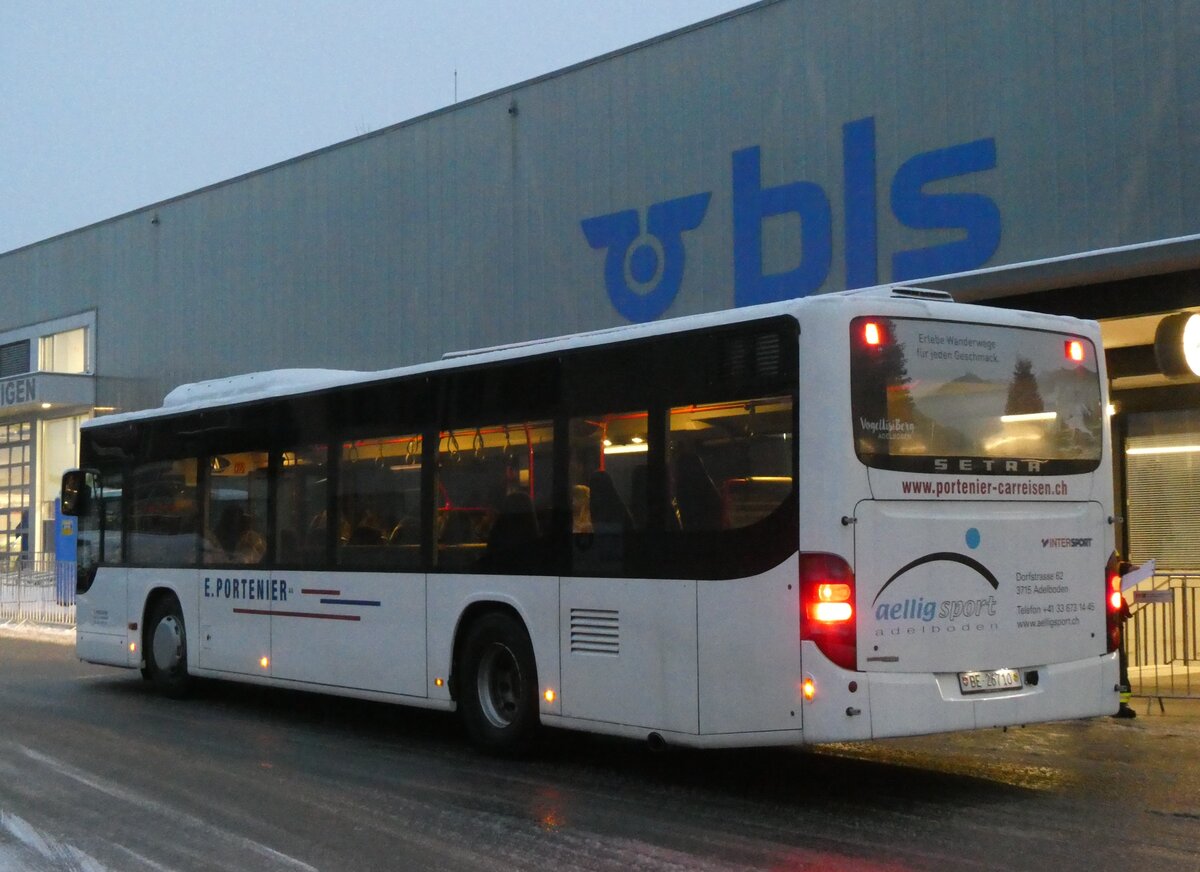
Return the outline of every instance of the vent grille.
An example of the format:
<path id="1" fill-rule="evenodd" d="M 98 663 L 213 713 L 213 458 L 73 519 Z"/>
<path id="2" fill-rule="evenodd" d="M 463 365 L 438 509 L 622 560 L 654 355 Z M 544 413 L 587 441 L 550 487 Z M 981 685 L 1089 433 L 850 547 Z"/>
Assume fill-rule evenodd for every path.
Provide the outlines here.
<path id="1" fill-rule="evenodd" d="M 571 608 L 570 613 L 570 653 L 595 654 L 618 656 L 620 644 L 619 611 L 615 610 L 599 609 Z"/>
<path id="2" fill-rule="evenodd" d="M 18 375 L 30 372 L 30 340 L 18 341 L 0 346 L 0 378 Z"/>
<path id="3" fill-rule="evenodd" d="M 910 287 L 892 287 L 892 296 L 917 299 L 954 302 L 953 296 L 948 292 L 940 290 Z"/>
<path id="4" fill-rule="evenodd" d="M 779 376 L 781 369 L 782 344 L 778 333 L 764 333 L 751 336 L 740 336 L 729 339 L 726 343 L 721 376 L 725 378 L 741 378 Z"/>

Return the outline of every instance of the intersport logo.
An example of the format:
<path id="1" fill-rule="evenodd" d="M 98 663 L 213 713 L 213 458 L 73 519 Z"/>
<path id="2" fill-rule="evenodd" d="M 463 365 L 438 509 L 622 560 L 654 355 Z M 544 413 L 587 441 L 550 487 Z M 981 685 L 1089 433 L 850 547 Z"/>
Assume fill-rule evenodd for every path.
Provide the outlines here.
<path id="1" fill-rule="evenodd" d="M 814 181 L 795 181 L 763 186 L 761 145 L 732 152 L 729 196 L 732 218 L 733 304 L 738 307 L 805 296 L 820 289 L 829 276 L 834 256 L 834 208 L 825 189 Z M 937 193 L 926 188 L 938 182 L 995 169 L 997 162 L 996 142 L 990 137 L 919 153 L 905 160 L 892 175 L 889 193 L 890 214 L 904 226 L 918 230 L 959 230 L 959 239 L 891 254 L 891 282 L 974 269 L 983 265 L 996 253 L 1001 237 L 1001 212 L 993 199 L 979 193 Z M 605 251 L 603 271 L 605 288 L 614 307 L 631 322 L 653 321 L 667 311 L 682 287 L 686 261 L 685 234 L 702 226 L 715 191 L 706 191 L 653 204 L 643 210 L 630 208 L 581 220 L 581 229 L 591 248 Z M 851 288 L 879 284 L 876 119 L 869 117 L 842 125 L 843 200 L 842 217 L 846 287 Z M 799 217 L 796 266 L 783 272 L 765 273 L 762 250 L 763 226 L 765 219 L 787 215 Z"/>
<path id="2" fill-rule="evenodd" d="M 1093 537 L 1080 538 L 1060 537 L 1053 537 L 1041 539 L 1043 548 L 1088 548 L 1092 547 Z"/>

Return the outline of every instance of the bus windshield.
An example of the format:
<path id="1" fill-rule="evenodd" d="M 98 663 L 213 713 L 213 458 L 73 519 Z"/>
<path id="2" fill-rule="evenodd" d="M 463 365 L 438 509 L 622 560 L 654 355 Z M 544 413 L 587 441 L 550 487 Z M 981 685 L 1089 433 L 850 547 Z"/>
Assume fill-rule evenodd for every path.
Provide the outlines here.
<path id="1" fill-rule="evenodd" d="M 1057 475 L 1090 472 L 1100 464 L 1104 415 L 1096 352 L 1090 340 L 1067 334 L 1010 327 L 918 319 L 861 317 L 851 321 L 851 360 L 853 428 L 857 455 L 867 466 L 912 472 Z"/>

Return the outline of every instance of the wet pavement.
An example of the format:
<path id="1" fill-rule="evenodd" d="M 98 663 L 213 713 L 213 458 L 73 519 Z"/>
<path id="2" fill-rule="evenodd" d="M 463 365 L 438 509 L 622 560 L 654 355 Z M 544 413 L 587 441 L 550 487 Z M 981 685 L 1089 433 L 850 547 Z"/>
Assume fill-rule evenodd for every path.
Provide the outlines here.
<path id="1" fill-rule="evenodd" d="M 1138 718 L 1074 721 L 1023 728 L 798 749 L 655 753 L 642 744 L 550 731 L 533 757 L 498 761 L 472 750 L 449 715 L 207 681 L 190 700 L 172 701 L 153 695 L 137 673 L 79 664 L 68 645 L 0 635 L 0 872 L 9 870 L 534 869 L 626 870 L 831 869 L 1200 870 L 1200 702 L 1134 700 Z"/>

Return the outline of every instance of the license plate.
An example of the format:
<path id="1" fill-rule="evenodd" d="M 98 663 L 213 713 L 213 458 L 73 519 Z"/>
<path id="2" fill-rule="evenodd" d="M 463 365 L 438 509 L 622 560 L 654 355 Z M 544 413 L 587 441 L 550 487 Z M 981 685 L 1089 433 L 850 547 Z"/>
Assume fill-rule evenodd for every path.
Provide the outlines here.
<path id="1" fill-rule="evenodd" d="M 985 693 L 1019 689 L 1023 687 L 1023 680 L 1020 672 L 1014 669 L 998 669 L 989 671 L 973 671 L 959 673 L 960 690 L 964 694 Z"/>

